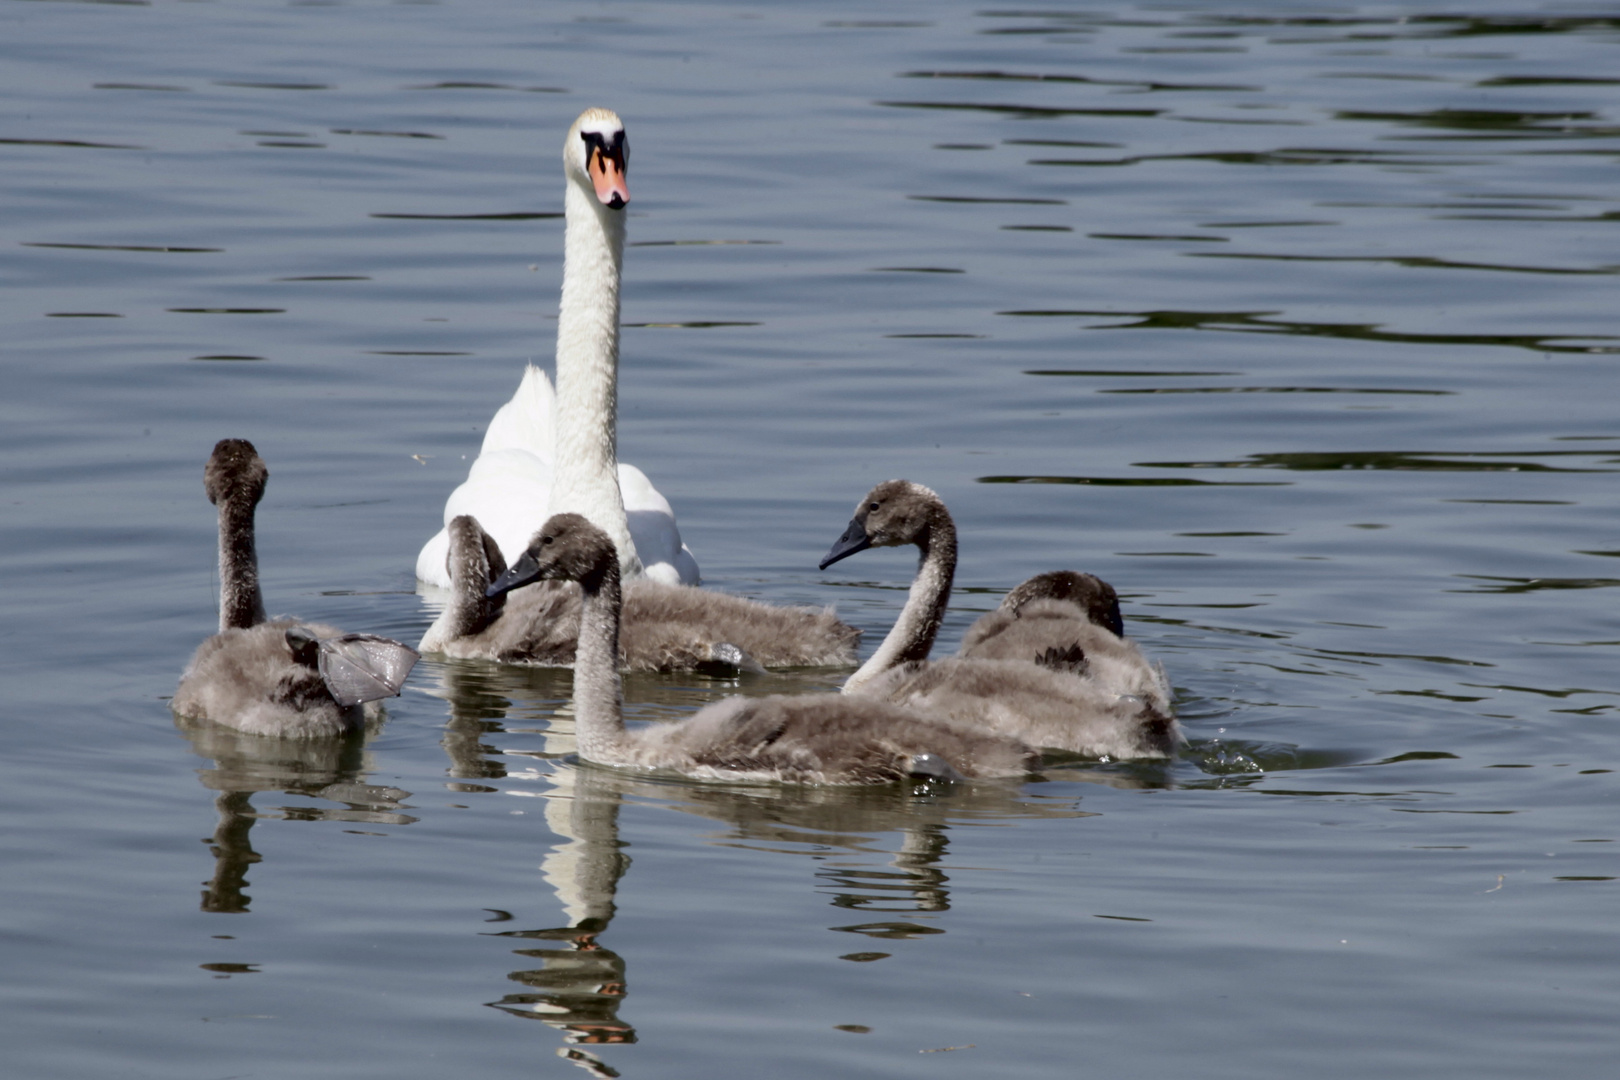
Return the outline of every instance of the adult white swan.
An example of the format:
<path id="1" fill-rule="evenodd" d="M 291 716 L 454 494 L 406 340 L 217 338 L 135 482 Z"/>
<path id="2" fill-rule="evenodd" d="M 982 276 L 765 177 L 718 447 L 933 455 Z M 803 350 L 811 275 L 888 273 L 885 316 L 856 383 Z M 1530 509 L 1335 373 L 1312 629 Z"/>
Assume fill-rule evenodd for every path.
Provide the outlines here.
<path id="1" fill-rule="evenodd" d="M 553 513 L 581 513 L 605 531 L 619 552 L 624 577 L 646 576 L 670 584 L 698 584 L 700 576 L 696 561 L 682 542 L 671 507 L 640 470 L 616 459 L 616 420 L 620 282 L 624 241 L 628 148 L 623 124 L 613 111 L 591 107 L 574 122 L 565 141 L 565 258 L 556 353 L 556 392 L 539 368 L 529 365 L 514 397 L 497 411 L 466 481 L 449 496 L 443 518 L 446 529 L 457 515 L 471 514 L 498 544 L 508 563 L 517 561 L 536 531 Z M 422 548 L 415 567 L 418 579 L 450 588 L 448 532 L 443 528 Z"/>

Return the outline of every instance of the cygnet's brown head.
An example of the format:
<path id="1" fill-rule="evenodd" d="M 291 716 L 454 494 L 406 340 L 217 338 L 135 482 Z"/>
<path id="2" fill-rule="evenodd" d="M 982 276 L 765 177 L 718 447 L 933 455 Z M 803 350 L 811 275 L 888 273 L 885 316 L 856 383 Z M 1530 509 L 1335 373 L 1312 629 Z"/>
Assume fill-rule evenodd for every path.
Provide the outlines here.
<path id="1" fill-rule="evenodd" d="M 629 200 L 626 174 L 629 154 L 627 139 L 623 123 L 615 113 L 606 109 L 593 107 L 586 110 L 578 117 L 570 129 L 564 147 L 565 168 L 571 179 L 590 188 L 602 205 L 614 210 L 622 210 Z"/>
<path id="2" fill-rule="evenodd" d="M 875 486 L 857 506 L 848 527 L 820 564 L 820 570 L 869 547 L 898 546 L 910 544 L 925 545 L 933 529 L 943 524 L 949 526 L 951 519 L 942 501 L 935 492 L 925 486 L 904 480 L 889 480 Z"/>
<path id="3" fill-rule="evenodd" d="M 1000 611 L 1016 616 L 1024 606 L 1035 600 L 1057 600 L 1075 604 L 1085 612 L 1090 622 L 1123 638 L 1123 623 L 1117 594 L 1112 586 L 1091 574 L 1062 570 L 1040 574 L 1027 580 L 1008 592 L 999 606 Z"/>
<path id="4" fill-rule="evenodd" d="M 241 439 L 224 439 L 217 443 L 205 468 L 205 490 L 211 503 L 219 505 L 245 502 L 249 506 L 256 506 L 262 497 L 267 483 L 268 470 L 251 442 Z"/>
<path id="5" fill-rule="evenodd" d="M 565 513 L 552 516 L 534 536 L 524 554 L 486 589 L 486 596 L 493 598 L 513 589 L 541 580 L 559 580 L 578 581 L 589 590 L 599 586 L 605 575 L 618 567 L 617 551 L 610 538 L 583 516 L 575 513 Z"/>

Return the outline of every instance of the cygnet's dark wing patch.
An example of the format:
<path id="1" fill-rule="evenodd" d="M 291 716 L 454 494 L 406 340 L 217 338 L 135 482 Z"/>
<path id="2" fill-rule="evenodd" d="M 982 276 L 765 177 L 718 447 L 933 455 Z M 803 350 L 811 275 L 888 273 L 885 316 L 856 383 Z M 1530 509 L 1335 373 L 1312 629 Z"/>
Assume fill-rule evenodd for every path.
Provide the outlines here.
<path id="1" fill-rule="evenodd" d="M 420 656 L 415 650 L 399 642 L 375 635 L 348 634 L 320 641 L 319 668 L 321 676 L 335 701 L 344 707 L 398 695 L 405 680 Z"/>
<path id="2" fill-rule="evenodd" d="M 1072 643 L 1066 646 L 1051 646 L 1035 658 L 1035 663 L 1041 666 L 1060 671 L 1067 671 L 1083 676 L 1087 673 L 1089 667 L 1085 653 L 1080 645 Z"/>
<path id="3" fill-rule="evenodd" d="M 330 707 L 331 692 L 316 671 L 301 665 L 282 673 L 273 689 L 267 695 L 268 700 L 295 713 L 302 714 Z"/>

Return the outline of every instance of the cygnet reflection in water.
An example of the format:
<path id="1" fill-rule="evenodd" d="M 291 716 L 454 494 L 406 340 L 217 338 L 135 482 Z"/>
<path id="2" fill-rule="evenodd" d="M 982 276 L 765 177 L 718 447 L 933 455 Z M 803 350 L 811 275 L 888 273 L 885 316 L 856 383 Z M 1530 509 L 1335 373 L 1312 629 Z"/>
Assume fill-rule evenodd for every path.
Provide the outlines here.
<path id="1" fill-rule="evenodd" d="M 197 770 L 203 787 L 216 793 L 214 804 L 219 816 L 209 848 L 215 860 L 214 873 L 204 885 L 200 906 L 206 912 L 237 913 L 249 911 L 251 898 L 246 892 L 249 868 L 262 861 L 250 843 L 250 832 L 259 820 L 312 821 L 345 821 L 380 826 L 403 826 L 417 820 L 403 812 L 401 804 L 410 794 L 397 788 L 367 783 L 365 777 L 375 768 L 360 739 L 289 740 L 267 739 L 203 720 L 176 717 L 177 727 L 199 757 L 211 761 L 212 767 Z M 320 799 L 336 805 L 325 807 L 255 807 L 251 800 L 256 793 L 282 792 L 303 799 Z"/>

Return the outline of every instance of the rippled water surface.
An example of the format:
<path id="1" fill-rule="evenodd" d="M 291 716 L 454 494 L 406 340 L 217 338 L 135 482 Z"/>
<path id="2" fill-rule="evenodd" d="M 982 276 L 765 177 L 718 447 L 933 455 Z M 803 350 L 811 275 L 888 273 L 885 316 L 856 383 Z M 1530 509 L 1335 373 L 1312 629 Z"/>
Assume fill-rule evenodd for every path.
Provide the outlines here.
<path id="1" fill-rule="evenodd" d="M 1620 204 L 1620 19 L 1600 5 L 1197 3 L 1005 9 L 935 4 L 0 2 L 0 266 L 6 329 L 0 402 L 0 717 L 3 721 L 0 1031 L 15 1076 L 699 1076 L 1608 1076 L 1617 1050 L 1617 734 Z M 897 613 L 913 563 L 899 552 L 814 568 L 872 482 L 902 475 L 940 490 L 964 534 L 957 599 L 942 647 L 1023 576 L 1070 565 L 1118 585 L 1131 633 L 1169 669 L 1191 744 L 1174 764 L 1056 763 L 1037 779 L 936 793 L 752 789 L 627 777 L 571 762 L 570 673 L 427 661 L 365 744 L 285 745 L 177 723 L 166 705 L 181 666 L 215 621 L 214 519 L 199 477 L 215 439 L 252 438 L 274 475 L 258 521 L 269 606 L 415 641 L 434 615 L 410 571 L 525 360 L 549 363 L 561 266 L 560 136 L 586 104 L 622 113 L 633 145 L 619 446 L 669 496 L 710 586 L 784 602 L 833 603 L 874 642 Z M 629 679 L 629 712 L 651 723 L 721 695 L 832 687 L 843 673 L 811 670 L 726 683 L 690 676 Z"/>

